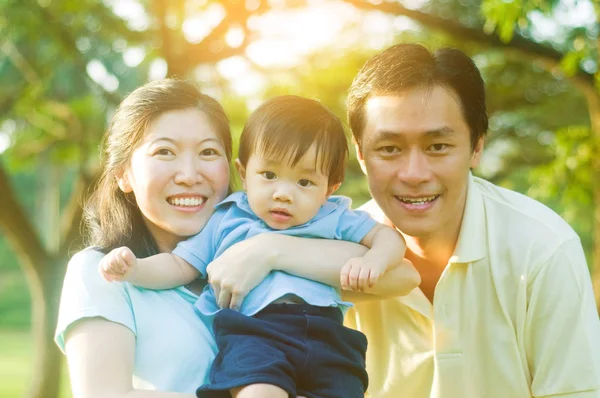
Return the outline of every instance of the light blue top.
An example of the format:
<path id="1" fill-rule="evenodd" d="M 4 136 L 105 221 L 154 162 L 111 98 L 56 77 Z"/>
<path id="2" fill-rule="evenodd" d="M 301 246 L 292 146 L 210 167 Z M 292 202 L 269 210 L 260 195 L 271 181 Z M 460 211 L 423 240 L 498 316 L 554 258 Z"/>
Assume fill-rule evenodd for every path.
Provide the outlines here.
<path id="1" fill-rule="evenodd" d="M 245 192 L 236 192 L 217 205 L 214 214 L 200 233 L 178 244 L 173 253 L 181 257 L 197 269 L 206 277 L 207 265 L 234 244 L 262 233 L 275 233 L 305 237 L 344 240 L 359 243 L 377 223 L 366 212 L 350 210 L 351 199 L 340 196 L 331 196 L 314 218 L 304 224 L 283 230 L 273 230 L 251 211 Z M 239 311 L 250 317 L 274 301 L 288 294 L 294 295 L 315 306 L 330 307 L 339 307 L 343 312 L 352 304 L 341 301 L 339 292 L 331 286 L 275 270 L 269 274 L 263 281 L 246 296 Z M 219 311 L 213 289 L 208 284 L 195 305 L 204 315 L 211 315 Z"/>
<path id="2" fill-rule="evenodd" d="M 64 353 L 65 334 L 69 327 L 79 320 L 92 317 L 101 317 L 124 326 L 131 330 L 135 337 L 135 358 L 133 380 L 134 388 L 178 392 L 193 394 L 198 386 L 208 382 L 208 372 L 217 350 L 212 331 L 211 318 L 198 315 L 194 308 L 194 304 L 198 296 L 183 288 L 164 290 L 149 290 L 137 287 L 128 283 L 110 283 L 103 280 L 98 271 L 98 265 L 104 254 L 92 249 L 86 249 L 76 254 L 69 263 L 64 281 L 55 340 Z"/>

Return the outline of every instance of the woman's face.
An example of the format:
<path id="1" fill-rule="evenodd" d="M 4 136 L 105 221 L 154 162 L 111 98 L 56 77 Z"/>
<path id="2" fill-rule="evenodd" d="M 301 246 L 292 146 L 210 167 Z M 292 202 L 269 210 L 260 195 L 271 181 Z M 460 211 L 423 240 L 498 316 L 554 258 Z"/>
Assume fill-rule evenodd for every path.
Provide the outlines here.
<path id="1" fill-rule="evenodd" d="M 122 177 L 118 178 L 119 187 L 126 193 L 133 192 L 140 210 L 150 231 L 158 244 L 160 251 L 171 251 L 179 241 L 199 232 L 213 213 L 215 205 L 227 196 L 229 181 L 229 166 L 224 147 L 206 115 L 194 108 L 165 112 L 150 124 L 142 142 L 134 151 L 129 164 Z"/>

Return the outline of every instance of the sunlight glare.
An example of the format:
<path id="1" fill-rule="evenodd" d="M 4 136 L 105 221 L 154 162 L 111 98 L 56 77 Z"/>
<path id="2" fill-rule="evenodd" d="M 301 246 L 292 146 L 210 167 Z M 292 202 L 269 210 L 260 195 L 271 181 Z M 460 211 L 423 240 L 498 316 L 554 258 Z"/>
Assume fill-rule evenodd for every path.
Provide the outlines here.
<path id="1" fill-rule="evenodd" d="M 4 121 L 0 127 L 0 154 L 4 152 L 11 146 L 12 142 L 11 137 L 16 130 L 16 124 L 13 120 L 9 119 Z"/>
<path id="2" fill-rule="evenodd" d="M 149 17 L 141 3 L 135 0 L 103 0 L 104 4 L 110 8 L 111 8 L 115 15 L 127 21 L 128 26 L 133 30 L 138 31 L 147 30 L 150 24 Z"/>
<path id="3" fill-rule="evenodd" d="M 254 17 L 249 20 L 249 27 L 260 34 L 264 38 L 253 43 L 248 47 L 247 54 L 252 61 L 262 66 L 292 67 L 298 60 L 299 56 L 304 55 L 332 44 L 337 35 L 341 32 L 349 18 L 355 10 L 343 4 L 327 4 L 299 10 L 278 10 L 269 12 L 259 17 Z"/>
<path id="4" fill-rule="evenodd" d="M 92 59 L 86 66 L 86 71 L 89 77 L 95 82 L 104 88 L 107 92 L 112 92 L 116 91 L 119 85 L 119 81 L 116 76 L 108 72 L 106 68 L 102 62 L 96 59 Z"/>
<path id="5" fill-rule="evenodd" d="M 161 58 L 155 58 L 151 63 L 149 68 L 148 75 L 149 80 L 156 80 L 165 78 L 167 76 L 168 68 L 167 62 Z"/>
<path id="6" fill-rule="evenodd" d="M 123 53 L 123 59 L 125 64 L 129 67 L 134 68 L 138 66 L 144 59 L 146 55 L 146 53 L 144 49 L 140 47 L 131 47 L 126 49 Z"/>
<path id="7" fill-rule="evenodd" d="M 225 36 L 225 40 L 228 45 L 233 48 L 236 48 L 241 46 L 245 38 L 244 30 L 239 26 L 234 26 L 228 30 Z"/>
<path id="8" fill-rule="evenodd" d="M 182 25 L 182 30 L 187 41 L 191 43 L 200 43 L 222 20 L 226 14 L 224 8 L 219 4 L 213 2 L 206 10 L 186 18 Z"/>
<path id="9" fill-rule="evenodd" d="M 225 78 L 230 81 L 232 88 L 236 95 L 245 96 L 250 96 L 258 94 L 265 86 L 267 84 L 266 77 L 259 73 L 252 70 L 247 60 L 240 56 L 236 56 L 220 61 L 217 65 L 217 71 Z"/>

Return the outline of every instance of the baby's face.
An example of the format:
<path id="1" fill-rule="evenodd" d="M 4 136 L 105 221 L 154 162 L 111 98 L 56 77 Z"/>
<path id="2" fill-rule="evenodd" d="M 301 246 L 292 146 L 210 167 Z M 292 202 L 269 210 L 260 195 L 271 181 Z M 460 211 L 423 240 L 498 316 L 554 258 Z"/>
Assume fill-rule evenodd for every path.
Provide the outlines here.
<path id="1" fill-rule="evenodd" d="M 319 169 L 316 160 L 316 150 L 314 145 L 293 168 L 285 162 L 276 162 L 256 154 L 250 156 L 245 170 L 240 170 L 244 188 L 247 193 L 250 206 L 254 213 L 270 227 L 277 230 L 285 229 L 306 223 L 316 215 L 331 193 L 328 184 L 328 176 L 323 174 Z"/>

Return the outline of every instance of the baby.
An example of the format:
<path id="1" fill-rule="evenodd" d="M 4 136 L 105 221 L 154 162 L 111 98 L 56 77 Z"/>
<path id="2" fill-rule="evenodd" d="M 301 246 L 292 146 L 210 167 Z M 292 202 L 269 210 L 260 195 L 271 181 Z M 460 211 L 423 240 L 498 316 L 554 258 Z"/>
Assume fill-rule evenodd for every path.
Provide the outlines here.
<path id="1" fill-rule="evenodd" d="M 263 104 L 250 117 L 242 133 L 236 165 L 245 191 L 234 193 L 216 206 L 216 211 L 200 233 L 178 244 L 173 252 L 137 259 L 128 248 L 116 248 L 103 259 L 99 269 L 107 280 L 126 281 L 145 288 L 160 285 L 164 288 L 188 284 L 200 276 L 206 277 L 207 265 L 233 244 L 265 232 L 286 234 L 295 236 L 345 240 L 362 244 L 369 248 L 364 257 L 348 261 L 368 276 L 369 285 L 374 285 L 387 268 L 404 257 L 405 243 L 398 232 L 371 219 L 366 213 L 351 210 L 349 198 L 332 195 L 342 183 L 348 150 L 346 138 L 341 121 L 317 101 L 294 96 L 279 96 Z M 238 391 L 251 384 L 256 397 L 262 397 L 276 385 L 283 396 L 332 397 L 346 398 L 363 397 L 369 383 L 365 368 L 366 339 L 363 334 L 343 326 L 343 314 L 351 304 L 341 300 L 339 292 L 331 286 L 274 270 L 245 297 L 238 311 L 219 308 L 213 289 L 208 284 L 195 305 L 202 314 L 214 315 L 214 331 L 219 351 L 210 369 L 210 383 L 197 388 L 198 397 L 229 397 L 229 390 Z"/>

